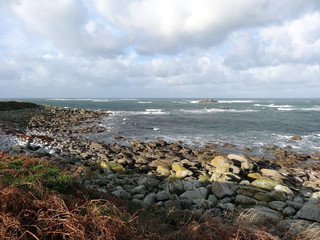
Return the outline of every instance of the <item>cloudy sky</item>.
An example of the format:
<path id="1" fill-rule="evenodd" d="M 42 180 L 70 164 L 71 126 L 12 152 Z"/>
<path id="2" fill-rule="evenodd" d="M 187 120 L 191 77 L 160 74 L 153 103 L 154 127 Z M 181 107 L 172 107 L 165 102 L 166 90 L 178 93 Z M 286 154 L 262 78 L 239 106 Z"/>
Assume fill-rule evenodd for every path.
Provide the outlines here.
<path id="1" fill-rule="evenodd" d="M 289 97 L 320 97 L 320 0 L 115 0 L 0 0 L 0 98 L 49 97 L 93 98 L 130 97 L 202 97 L 218 98 Z"/>

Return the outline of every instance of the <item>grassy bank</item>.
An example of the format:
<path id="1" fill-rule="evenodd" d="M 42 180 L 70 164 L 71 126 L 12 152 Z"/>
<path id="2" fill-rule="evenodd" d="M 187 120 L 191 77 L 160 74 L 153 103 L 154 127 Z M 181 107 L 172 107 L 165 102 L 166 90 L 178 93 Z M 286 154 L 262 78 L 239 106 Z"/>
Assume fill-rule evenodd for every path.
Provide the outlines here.
<path id="1" fill-rule="evenodd" d="M 36 108 L 40 106 L 38 105 L 33 103 L 21 101 L 0 101 L 0 111 L 4 111 L 17 110 L 29 108 Z"/>

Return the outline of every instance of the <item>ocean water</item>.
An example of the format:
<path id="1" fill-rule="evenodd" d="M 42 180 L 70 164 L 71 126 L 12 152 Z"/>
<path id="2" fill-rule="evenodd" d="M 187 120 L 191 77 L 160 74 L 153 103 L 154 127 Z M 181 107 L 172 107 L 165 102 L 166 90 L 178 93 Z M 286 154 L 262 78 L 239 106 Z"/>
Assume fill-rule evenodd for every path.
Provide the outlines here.
<path id="1" fill-rule="evenodd" d="M 115 141 L 113 136 L 121 136 L 135 140 L 151 141 L 159 138 L 172 142 L 179 140 L 191 145 L 197 145 L 210 142 L 218 144 L 229 143 L 233 144 L 240 148 L 247 147 L 258 150 L 269 143 L 282 147 L 289 145 L 298 152 L 309 152 L 320 151 L 320 99 L 216 99 L 219 103 L 200 103 L 198 99 L 25 99 L 32 102 L 63 107 L 71 107 L 93 109 L 106 109 L 111 113 L 102 123 L 108 130 L 107 132 L 91 135 L 91 138 L 109 143 Z M 291 136 L 300 135 L 303 139 L 299 141 L 291 140 Z"/>

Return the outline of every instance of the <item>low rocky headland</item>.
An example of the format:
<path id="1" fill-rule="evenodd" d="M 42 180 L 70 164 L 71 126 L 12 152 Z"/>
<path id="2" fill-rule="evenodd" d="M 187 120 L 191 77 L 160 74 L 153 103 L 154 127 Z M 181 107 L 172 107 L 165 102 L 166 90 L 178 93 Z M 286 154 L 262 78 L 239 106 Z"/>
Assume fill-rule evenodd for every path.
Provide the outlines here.
<path id="1" fill-rule="evenodd" d="M 287 236 L 281 239 L 296 239 L 288 236 L 300 236 L 300 239 L 320 239 L 320 153 L 300 154 L 289 148 L 282 148 L 272 145 L 265 146 L 266 151 L 273 153 L 270 157 L 247 154 L 251 149 L 243 149 L 241 154 L 222 152 L 213 144 L 206 144 L 200 147 L 190 147 L 179 141 L 171 143 L 161 140 L 154 142 L 130 141 L 126 144 L 117 143 L 116 139 L 125 140 L 120 137 L 115 137 L 115 143 L 109 144 L 89 140 L 85 134 L 108 131 L 100 123 L 101 119 L 107 117 L 109 113 L 101 110 L 93 110 L 62 108 L 47 106 L 34 106 L 26 108 L 10 110 L 6 107 L 2 110 L 0 104 L 0 151 L 12 154 L 26 154 L 30 156 L 40 157 L 60 165 L 79 178 L 80 183 L 87 187 L 130 201 L 138 206 L 149 206 L 198 212 L 210 215 L 225 222 L 234 221 L 259 226 L 265 226 L 268 231 L 280 236 Z"/>

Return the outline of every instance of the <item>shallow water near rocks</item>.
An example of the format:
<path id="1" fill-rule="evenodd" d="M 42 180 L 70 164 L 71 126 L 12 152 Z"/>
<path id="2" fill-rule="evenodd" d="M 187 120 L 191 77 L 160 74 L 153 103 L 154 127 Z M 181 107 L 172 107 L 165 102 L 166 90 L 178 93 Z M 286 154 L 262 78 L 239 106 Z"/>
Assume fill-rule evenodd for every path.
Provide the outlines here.
<path id="1" fill-rule="evenodd" d="M 127 139 L 147 141 L 153 141 L 157 139 L 163 139 L 169 142 L 180 140 L 189 145 L 195 146 L 207 143 L 214 143 L 221 146 L 225 143 L 235 144 L 238 149 L 248 147 L 256 154 L 266 154 L 262 149 L 269 143 L 280 147 L 291 146 L 293 151 L 305 153 L 320 151 L 320 99 L 215 99 L 219 102 L 200 103 L 200 99 L 25 99 L 35 103 L 66 107 L 93 109 L 107 109 L 112 113 L 102 121 L 101 126 L 108 128 L 107 132 L 92 134 L 88 137 L 92 139 L 109 143 L 115 142 L 114 136 L 122 136 Z M 301 136 L 303 140 L 295 141 L 290 138 L 297 135 Z"/>

